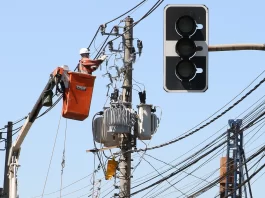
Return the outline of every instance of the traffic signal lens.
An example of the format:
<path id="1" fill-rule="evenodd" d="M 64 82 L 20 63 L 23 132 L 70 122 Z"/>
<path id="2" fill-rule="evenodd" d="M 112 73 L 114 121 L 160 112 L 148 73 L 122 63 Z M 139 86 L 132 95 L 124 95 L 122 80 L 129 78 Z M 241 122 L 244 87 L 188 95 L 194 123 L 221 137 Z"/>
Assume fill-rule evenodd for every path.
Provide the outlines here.
<path id="1" fill-rule="evenodd" d="M 176 74 L 179 78 L 183 80 L 187 80 L 191 79 L 195 76 L 196 72 L 196 67 L 191 61 L 187 60 L 183 60 L 179 62 L 176 67 Z"/>
<path id="2" fill-rule="evenodd" d="M 186 15 L 181 17 L 177 20 L 176 24 L 176 28 L 179 34 L 181 34 L 183 36 L 191 36 L 196 30 L 196 23 L 192 17 Z"/>
<path id="3" fill-rule="evenodd" d="M 188 38 L 182 38 L 179 40 L 178 41 L 176 45 L 176 53 L 178 53 L 178 55 L 184 58 L 189 58 L 193 56 L 196 52 L 196 46 L 193 40 L 192 40 Z"/>

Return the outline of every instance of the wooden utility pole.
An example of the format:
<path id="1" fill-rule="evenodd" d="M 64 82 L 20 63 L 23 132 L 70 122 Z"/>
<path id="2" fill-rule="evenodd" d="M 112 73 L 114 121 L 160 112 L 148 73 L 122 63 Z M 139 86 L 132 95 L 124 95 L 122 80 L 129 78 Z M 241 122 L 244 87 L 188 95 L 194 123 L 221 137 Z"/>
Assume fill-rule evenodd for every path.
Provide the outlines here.
<path id="1" fill-rule="evenodd" d="M 8 160 L 10 149 L 12 145 L 12 130 L 13 124 L 12 122 L 8 122 L 7 129 L 6 147 L 5 163 L 4 178 L 4 183 L 3 190 L 4 198 L 9 198 L 9 182 L 8 171 L 9 169 Z"/>
<path id="2" fill-rule="evenodd" d="M 122 98 L 123 102 L 127 103 L 128 105 L 127 107 L 131 108 L 132 96 L 132 65 L 131 56 L 133 44 L 133 19 L 128 16 L 125 20 L 124 37 L 124 63 L 126 71 L 125 73 L 123 85 L 123 89 Z M 127 133 L 129 134 L 121 134 L 121 154 L 119 166 L 120 174 L 120 186 L 119 197 L 122 198 L 129 198 L 130 196 L 131 182 L 131 153 L 130 151 L 132 147 L 131 143 L 131 139 L 132 137 L 131 133 Z"/>

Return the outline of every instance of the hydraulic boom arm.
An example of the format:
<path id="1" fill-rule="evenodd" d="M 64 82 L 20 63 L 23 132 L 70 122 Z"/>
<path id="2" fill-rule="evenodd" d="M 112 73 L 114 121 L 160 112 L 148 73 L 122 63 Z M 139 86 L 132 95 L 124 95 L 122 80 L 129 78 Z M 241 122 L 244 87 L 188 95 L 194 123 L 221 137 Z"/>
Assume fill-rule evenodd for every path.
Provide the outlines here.
<path id="1" fill-rule="evenodd" d="M 60 67 L 56 68 L 52 74 L 51 74 L 48 82 L 39 97 L 33 108 L 29 114 L 24 124 L 20 130 L 18 135 L 16 139 L 13 143 L 9 154 L 8 161 L 9 169 L 8 173 L 9 179 L 9 198 L 17 198 L 17 180 L 16 176 L 17 170 L 19 166 L 18 161 L 21 148 L 21 146 L 34 121 L 35 121 L 40 111 L 44 105 L 43 101 L 46 94 L 47 94 L 50 90 L 51 92 L 56 85 L 56 90 L 59 83 L 63 82 L 63 84 L 64 88 L 68 86 L 67 77 L 66 72 L 67 74 L 68 68 L 69 67 L 65 66 L 64 67 Z"/>

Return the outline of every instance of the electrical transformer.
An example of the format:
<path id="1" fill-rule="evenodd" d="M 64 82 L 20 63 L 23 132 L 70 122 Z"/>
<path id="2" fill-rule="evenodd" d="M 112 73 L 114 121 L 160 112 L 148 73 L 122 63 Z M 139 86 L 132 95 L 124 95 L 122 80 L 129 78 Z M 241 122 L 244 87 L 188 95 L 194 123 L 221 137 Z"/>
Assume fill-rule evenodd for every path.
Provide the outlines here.
<path id="1" fill-rule="evenodd" d="M 152 113 L 152 105 L 148 104 L 141 104 L 137 106 L 138 108 L 138 128 L 137 135 L 140 140 L 150 140 L 155 132 L 157 128 L 159 120 L 156 115 L 157 114 Z"/>
<path id="2" fill-rule="evenodd" d="M 138 110 L 138 114 L 131 109 L 127 108 L 123 105 L 117 106 L 113 106 L 109 108 L 104 109 L 103 116 L 97 117 L 93 122 L 93 135 L 96 142 L 104 144 L 104 146 L 108 147 L 113 146 L 119 146 L 120 144 L 119 134 L 124 133 L 131 133 L 131 128 L 135 126 L 135 121 L 137 121 L 136 135 L 139 140 L 151 140 L 152 136 L 156 131 L 159 123 L 159 120 L 154 112 L 157 110 L 153 109 L 153 105 L 143 103 L 137 106 Z"/>
<path id="3" fill-rule="evenodd" d="M 116 146 L 120 145 L 119 144 L 118 134 L 117 134 L 110 132 L 106 132 L 104 125 L 104 118 L 102 117 L 98 117 L 94 120 L 93 125 L 94 126 L 93 133 L 94 139 L 96 142 L 104 144 L 105 147 Z"/>
<path id="4" fill-rule="evenodd" d="M 130 133 L 131 131 L 132 116 L 131 109 L 120 106 L 122 107 L 115 107 L 109 108 L 104 110 L 104 126 L 106 127 L 105 129 L 107 133 Z"/>
<path id="5" fill-rule="evenodd" d="M 158 127 L 159 121 L 159 119 L 156 114 L 152 113 L 151 114 L 151 135 L 153 135 L 156 131 Z"/>

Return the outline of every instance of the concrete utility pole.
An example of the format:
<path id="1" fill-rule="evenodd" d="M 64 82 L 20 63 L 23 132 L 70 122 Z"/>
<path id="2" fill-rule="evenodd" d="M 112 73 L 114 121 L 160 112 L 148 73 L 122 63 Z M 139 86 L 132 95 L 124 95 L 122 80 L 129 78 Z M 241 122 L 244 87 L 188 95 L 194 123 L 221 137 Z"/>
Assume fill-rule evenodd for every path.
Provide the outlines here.
<path id="1" fill-rule="evenodd" d="M 7 128 L 7 132 L 6 147 L 5 163 L 4 178 L 4 183 L 3 190 L 4 198 L 9 198 L 9 182 L 8 171 L 9 169 L 8 160 L 10 149 L 12 145 L 12 132 L 13 124 L 12 122 L 8 122 Z"/>
<path id="2" fill-rule="evenodd" d="M 123 102 L 126 102 L 131 103 L 132 101 L 132 67 L 131 54 L 131 50 L 133 46 L 133 19 L 128 16 L 125 20 L 124 37 L 124 64 L 126 68 L 126 71 L 123 84 L 123 89 L 122 98 Z M 129 198 L 130 196 L 131 182 L 131 152 L 127 152 L 130 151 L 132 146 L 131 143 L 131 133 L 127 134 L 121 134 L 121 154 L 119 166 L 120 174 L 120 188 L 119 197 L 122 198 Z M 131 108 L 131 104 L 127 107 Z"/>

